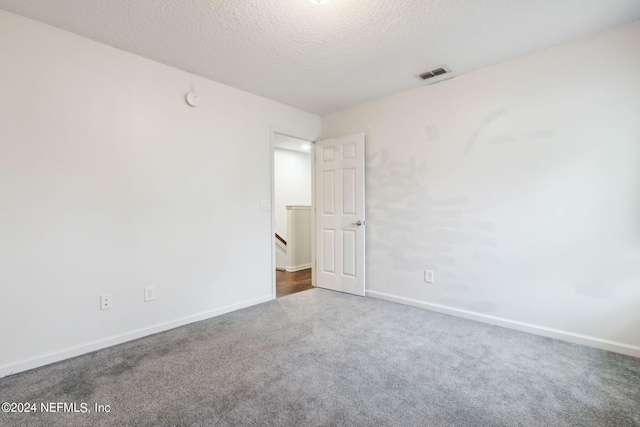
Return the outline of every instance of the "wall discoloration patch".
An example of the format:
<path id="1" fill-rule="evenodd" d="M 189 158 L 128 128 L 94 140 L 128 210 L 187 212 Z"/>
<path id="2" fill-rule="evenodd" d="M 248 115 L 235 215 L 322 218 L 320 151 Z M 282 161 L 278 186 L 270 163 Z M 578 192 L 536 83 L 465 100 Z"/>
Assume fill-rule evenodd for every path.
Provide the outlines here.
<path id="1" fill-rule="evenodd" d="M 437 126 L 433 125 L 427 125 L 426 128 L 427 137 L 427 141 L 432 142 L 437 141 L 439 137 L 439 129 Z"/>
<path id="2" fill-rule="evenodd" d="M 464 146 L 463 153 L 467 154 L 474 150 L 476 142 L 479 136 L 490 124 L 499 119 L 507 115 L 509 109 L 503 108 L 494 111 L 488 114 L 476 127 L 469 138 L 466 142 Z"/>
<path id="3" fill-rule="evenodd" d="M 473 254 L 473 259 L 483 264 L 490 265 L 497 267 L 501 265 L 502 261 L 500 257 L 491 252 L 485 251 L 478 251 Z"/>
<path id="4" fill-rule="evenodd" d="M 487 231 L 495 231 L 496 229 L 495 224 L 492 223 L 488 221 L 475 221 L 471 223 L 471 227 L 482 230 Z"/>
<path id="5" fill-rule="evenodd" d="M 574 285 L 577 294 L 590 297 L 606 299 L 612 298 L 615 294 L 616 290 L 615 287 L 609 284 L 600 282 L 587 282 L 583 283 L 578 283 Z"/>
<path id="6" fill-rule="evenodd" d="M 491 143 L 495 145 L 512 144 L 518 142 L 517 138 L 511 135 L 501 135 L 491 138 Z"/>
<path id="7" fill-rule="evenodd" d="M 376 188 L 375 192 L 367 192 L 367 218 L 370 225 L 367 229 L 368 254 L 374 263 L 378 260 L 393 263 L 393 268 L 406 271 L 420 271 L 429 266 L 435 267 L 440 281 L 446 285 L 448 281 L 456 279 L 455 269 L 459 266 L 455 255 L 464 247 L 464 251 L 474 250 L 496 260 L 498 255 L 491 253 L 497 244 L 494 237 L 487 233 L 495 233 L 496 228 L 494 224 L 480 219 L 471 222 L 467 219 L 473 215 L 469 198 L 461 195 L 438 198 L 432 197 L 429 186 L 425 183 L 426 176 L 418 176 L 416 164 L 426 164 L 413 156 L 406 160 L 393 159 L 387 150 L 369 154 L 367 161 L 367 188 Z M 463 292 L 464 288 L 458 287 L 457 292 Z M 499 117 L 502 113 L 494 115 Z"/>
<path id="8" fill-rule="evenodd" d="M 452 230 L 443 228 L 437 228 L 432 232 L 431 237 L 433 241 L 441 243 L 450 244 L 465 244 L 475 242 L 480 240 L 480 234 L 475 232 L 461 232 L 456 230 Z"/>
<path id="9" fill-rule="evenodd" d="M 485 246 L 490 247 L 495 249 L 498 248 L 499 244 L 497 240 L 493 238 L 489 237 L 485 237 L 483 238 L 482 238 L 480 243 Z"/>
<path id="10" fill-rule="evenodd" d="M 531 131 L 526 134 L 526 138 L 529 139 L 549 139 L 554 137 L 555 133 L 553 130 L 549 129 L 541 129 L 537 130 Z"/>

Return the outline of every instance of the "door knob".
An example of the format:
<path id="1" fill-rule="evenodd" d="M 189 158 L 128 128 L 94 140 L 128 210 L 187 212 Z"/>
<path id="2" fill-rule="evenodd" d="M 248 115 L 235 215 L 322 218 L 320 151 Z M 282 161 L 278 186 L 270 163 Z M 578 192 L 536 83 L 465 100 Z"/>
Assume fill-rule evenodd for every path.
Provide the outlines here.
<path id="1" fill-rule="evenodd" d="M 351 225 L 356 226 L 361 226 L 366 224 L 367 223 L 360 220 L 356 221 L 358 222 L 352 223 L 351 224 Z"/>

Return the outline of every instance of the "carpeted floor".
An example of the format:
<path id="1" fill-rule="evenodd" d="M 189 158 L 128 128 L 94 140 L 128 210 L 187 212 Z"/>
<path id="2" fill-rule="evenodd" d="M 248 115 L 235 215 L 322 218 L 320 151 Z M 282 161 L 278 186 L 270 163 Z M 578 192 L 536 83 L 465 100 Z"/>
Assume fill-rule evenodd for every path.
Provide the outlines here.
<path id="1" fill-rule="evenodd" d="M 37 403 L 38 412 L 25 414 L 0 413 L 1 426 L 416 426 L 640 426 L 640 359 L 637 359 L 383 301 L 314 289 L 31 371 L 0 379 L 0 401 Z M 41 403 L 75 403 L 79 411 L 87 403 L 88 413 L 40 413 Z M 96 413 L 94 404 L 109 405 L 109 413 Z"/>

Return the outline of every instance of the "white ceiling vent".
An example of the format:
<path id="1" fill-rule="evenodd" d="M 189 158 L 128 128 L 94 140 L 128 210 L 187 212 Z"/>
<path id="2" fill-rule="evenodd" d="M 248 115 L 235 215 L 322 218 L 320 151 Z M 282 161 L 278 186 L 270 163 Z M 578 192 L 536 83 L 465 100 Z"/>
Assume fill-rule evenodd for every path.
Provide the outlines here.
<path id="1" fill-rule="evenodd" d="M 447 66 L 442 66 L 433 70 L 420 74 L 419 77 L 421 80 L 425 80 L 436 77 L 443 74 L 449 73 L 450 71 Z"/>

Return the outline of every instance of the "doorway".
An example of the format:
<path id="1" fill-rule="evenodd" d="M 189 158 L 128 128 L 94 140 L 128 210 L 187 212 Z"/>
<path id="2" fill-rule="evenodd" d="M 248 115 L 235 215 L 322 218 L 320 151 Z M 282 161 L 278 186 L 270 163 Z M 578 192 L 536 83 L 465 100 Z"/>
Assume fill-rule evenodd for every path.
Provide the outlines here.
<path id="1" fill-rule="evenodd" d="M 273 186 L 273 246 L 275 262 L 274 293 L 276 298 L 307 290 L 312 288 L 312 267 L 314 263 L 313 238 L 313 217 L 312 213 L 313 197 L 313 167 L 312 142 L 280 133 L 274 132 L 272 138 Z"/>

